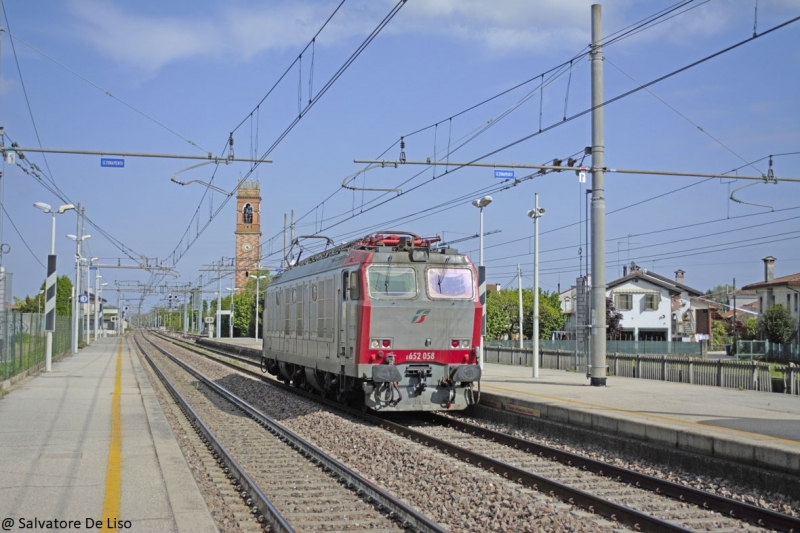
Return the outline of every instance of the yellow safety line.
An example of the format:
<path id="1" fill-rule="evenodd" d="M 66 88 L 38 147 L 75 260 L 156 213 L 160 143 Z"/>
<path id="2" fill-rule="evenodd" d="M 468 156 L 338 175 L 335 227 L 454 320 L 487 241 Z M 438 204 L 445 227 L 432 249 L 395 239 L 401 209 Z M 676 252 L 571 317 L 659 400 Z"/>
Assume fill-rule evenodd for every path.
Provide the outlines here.
<path id="1" fill-rule="evenodd" d="M 115 386 L 112 401 L 111 432 L 106 477 L 105 499 L 103 509 L 102 522 L 104 531 L 117 531 L 116 525 L 119 518 L 119 514 L 121 495 L 122 438 L 122 430 L 120 401 L 122 365 L 122 338 L 120 338 L 117 359 L 115 382 Z"/>
<path id="2" fill-rule="evenodd" d="M 797 445 L 800 441 L 772 436 L 733 428 L 729 428 L 722 426 L 714 426 L 700 423 L 688 420 L 679 419 L 638 411 L 612 407 L 556 397 L 522 391 L 489 385 L 484 384 L 482 389 L 486 390 L 491 389 L 547 399 L 572 404 L 594 408 L 598 408 L 646 417 L 695 426 L 710 430 L 716 429 L 753 436 L 766 439 Z"/>

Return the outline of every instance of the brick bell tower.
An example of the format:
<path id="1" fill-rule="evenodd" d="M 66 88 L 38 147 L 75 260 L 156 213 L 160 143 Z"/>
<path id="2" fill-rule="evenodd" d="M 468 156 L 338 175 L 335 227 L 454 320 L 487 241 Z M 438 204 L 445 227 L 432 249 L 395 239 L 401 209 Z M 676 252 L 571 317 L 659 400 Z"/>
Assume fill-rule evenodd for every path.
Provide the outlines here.
<path id="1" fill-rule="evenodd" d="M 260 258 L 260 239 L 261 235 L 260 222 L 260 183 L 256 181 L 246 181 L 239 188 L 237 194 L 237 214 L 235 236 L 235 262 L 236 266 L 235 277 L 235 286 L 243 290 L 248 280 L 248 275 L 258 270 Z"/>

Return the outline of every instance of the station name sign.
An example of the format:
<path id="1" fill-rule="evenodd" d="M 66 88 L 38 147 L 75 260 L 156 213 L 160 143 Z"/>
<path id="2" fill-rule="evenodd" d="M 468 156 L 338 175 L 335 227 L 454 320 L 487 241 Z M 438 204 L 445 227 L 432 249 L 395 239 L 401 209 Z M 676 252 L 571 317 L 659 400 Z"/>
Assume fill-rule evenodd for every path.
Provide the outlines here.
<path id="1" fill-rule="evenodd" d="M 125 160 L 121 158 L 101 158 L 101 167 L 124 168 L 125 164 Z"/>

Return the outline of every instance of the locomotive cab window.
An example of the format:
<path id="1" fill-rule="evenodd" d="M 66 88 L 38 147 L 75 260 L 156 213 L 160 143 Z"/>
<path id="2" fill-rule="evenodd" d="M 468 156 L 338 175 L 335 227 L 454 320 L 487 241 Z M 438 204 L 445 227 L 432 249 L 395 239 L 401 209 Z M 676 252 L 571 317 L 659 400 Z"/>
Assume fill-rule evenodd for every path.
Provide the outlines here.
<path id="1" fill-rule="evenodd" d="M 410 267 L 397 267 L 389 266 L 373 265 L 367 268 L 367 277 L 369 294 L 370 298 L 377 299 L 411 299 L 417 297 L 417 287 L 415 270 Z"/>
<path id="2" fill-rule="evenodd" d="M 474 296 L 474 283 L 472 270 L 468 268 L 429 268 L 427 271 L 427 286 L 429 296 L 434 299 L 472 299 Z"/>

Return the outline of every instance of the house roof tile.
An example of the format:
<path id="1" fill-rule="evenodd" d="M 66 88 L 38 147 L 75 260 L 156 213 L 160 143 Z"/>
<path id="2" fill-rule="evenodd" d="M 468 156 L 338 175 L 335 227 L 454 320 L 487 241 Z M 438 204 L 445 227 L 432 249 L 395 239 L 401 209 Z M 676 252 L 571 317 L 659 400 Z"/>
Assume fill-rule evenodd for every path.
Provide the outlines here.
<path id="1" fill-rule="evenodd" d="M 773 279 L 771 282 L 762 281 L 744 286 L 741 290 L 753 290 L 778 286 L 800 286 L 800 273 L 793 274 Z"/>
<path id="2" fill-rule="evenodd" d="M 685 291 L 691 296 L 700 296 L 702 292 L 650 271 L 640 270 L 635 270 L 624 276 L 616 280 L 607 283 L 607 289 L 611 289 L 616 286 L 634 279 L 641 279 L 661 287 L 665 288 L 671 292 L 678 293 Z"/>

